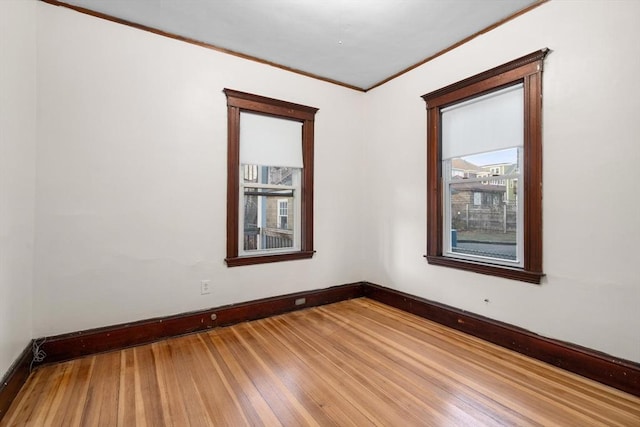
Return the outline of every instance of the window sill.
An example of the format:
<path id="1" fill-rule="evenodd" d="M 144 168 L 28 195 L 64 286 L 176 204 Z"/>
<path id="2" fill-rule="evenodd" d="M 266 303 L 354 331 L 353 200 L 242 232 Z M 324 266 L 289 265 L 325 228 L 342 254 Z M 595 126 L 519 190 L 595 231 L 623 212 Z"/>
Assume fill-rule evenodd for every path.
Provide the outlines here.
<path id="1" fill-rule="evenodd" d="M 439 256 L 431 256 L 425 255 L 429 264 L 444 266 L 473 272 L 515 280 L 536 284 L 540 284 L 541 279 L 545 273 L 531 271 L 518 268 L 479 263 L 471 261 L 462 260 Z"/>
<path id="2" fill-rule="evenodd" d="M 274 254 L 236 257 L 230 258 L 225 258 L 225 261 L 228 267 L 232 267 L 268 263 L 306 259 L 311 259 L 316 251 L 298 251 L 296 252 L 291 252 Z"/>

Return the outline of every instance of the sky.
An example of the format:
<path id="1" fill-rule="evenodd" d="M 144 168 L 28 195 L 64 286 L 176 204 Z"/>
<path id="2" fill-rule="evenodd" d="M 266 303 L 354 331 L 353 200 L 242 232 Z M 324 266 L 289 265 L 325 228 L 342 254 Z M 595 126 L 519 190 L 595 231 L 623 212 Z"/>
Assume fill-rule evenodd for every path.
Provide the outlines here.
<path id="1" fill-rule="evenodd" d="M 473 164 L 477 166 L 484 166 L 493 164 L 504 163 L 517 163 L 518 153 L 516 148 L 510 148 L 510 149 L 495 151 L 484 153 L 461 157 L 464 160 Z"/>

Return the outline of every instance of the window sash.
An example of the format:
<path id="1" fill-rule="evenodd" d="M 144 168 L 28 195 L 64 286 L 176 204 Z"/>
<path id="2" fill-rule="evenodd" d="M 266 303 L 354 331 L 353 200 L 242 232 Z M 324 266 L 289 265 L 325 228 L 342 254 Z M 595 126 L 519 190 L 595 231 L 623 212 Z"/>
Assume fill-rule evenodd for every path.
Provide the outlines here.
<path id="1" fill-rule="evenodd" d="M 443 177 L 443 181 L 448 179 L 451 183 L 466 183 L 485 182 L 489 182 L 499 180 L 519 179 L 522 176 L 519 172 L 518 174 L 498 175 L 491 175 L 473 178 L 460 178 L 456 179 Z M 443 171 L 445 167 L 445 162 L 450 162 L 450 160 L 444 160 L 443 163 Z"/>
<path id="2" fill-rule="evenodd" d="M 515 181 L 517 188 L 517 194 L 522 195 L 524 190 L 524 176 L 522 173 L 474 178 L 456 179 L 452 178 L 452 159 L 446 159 L 442 161 L 443 185 L 443 225 L 442 241 L 443 247 L 442 255 L 446 257 L 474 261 L 479 261 L 492 264 L 516 267 L 524 268 L 524 204 L 520 196 L 517 201 L 516 220 L 516 260 L 512 261 L 507 259 L 469 254 L 462 253 L 453 251 L 451 239 L 452 233 L 451 187 L 456 184 L 483 182 L 495 180 L 512 180 L 511 184 Z M 524 156 L 523 149 L 518 149 L 518 164 L 522 165 Z M 505 184 L 505 192 L 509 187 Z"/>
<path id="3" fill-rule="evenodd" d="M 285 253 L 301 250 L 301 233 L 302 229 L 301 218 L 301 177 L 304 170 L 297 168 L 295 169 L 292 176 L 292 185 L 267 184 L 259 183 L 248 183 L 243 181 L 244 171 L 240 167 L 239 186 L 238 248 L 239 256 L 265 255 L 272 254 Z M 247 189 L 260 189 L 291 190 L 292 192 L 294 214 L 293 235 L 293 246 L 278 248 L 261 248 L 246 250 L 244 244 L 246 223 L 245 212 L 245 198 Z M 269 197 L 274 197 L 282 198 L 282 194 L 275 193 L 271 194 L 258 195 L 258 225 L 266 224 L 267 218 L 263 218 L 262 197 L 266 201 Z M 280 205 L 279 200 L 275 199 L 275 210 L 276 225 L 274 229 L 279 229 L 280 219 Z M 261 239 L 264 237 L 261 232 L 259 239 L 260 243 L 258 246 L 262 246 Z M 263 229 L 268 227 L 260 227 L 259 228 Z"/>

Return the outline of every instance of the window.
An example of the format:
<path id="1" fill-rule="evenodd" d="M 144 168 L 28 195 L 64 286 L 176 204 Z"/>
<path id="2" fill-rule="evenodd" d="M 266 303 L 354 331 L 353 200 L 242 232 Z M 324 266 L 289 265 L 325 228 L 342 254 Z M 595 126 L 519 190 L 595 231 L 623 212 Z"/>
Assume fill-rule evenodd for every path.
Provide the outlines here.
<path id="1" fill-rule="evenodd" d="M 278 199 L 278 228 L 284 230 L 288 229 L 288 211 L 289 199 Z"/>
<path id="2" fill-rule="evenodd" d="M 541 140 L 542 68 L 547 48 L 422 96 L 427 105 L 428 132 L 427 145 L 427 261 L 432 264 L 456 268 L 539 284 L 542 276 L 542 145 Z M 461 164 L 478 173 L 461 176 L 454 169 Z"/>
<path id="3" fill-rule="evenodd" d="M 229 267 L 308 258 L 313 257 L 313 142 L 315 108 L 250 94 L 225 88 L 228 110 L 228 163 L 227 186 L 227 256 L 225 260 Z"/>

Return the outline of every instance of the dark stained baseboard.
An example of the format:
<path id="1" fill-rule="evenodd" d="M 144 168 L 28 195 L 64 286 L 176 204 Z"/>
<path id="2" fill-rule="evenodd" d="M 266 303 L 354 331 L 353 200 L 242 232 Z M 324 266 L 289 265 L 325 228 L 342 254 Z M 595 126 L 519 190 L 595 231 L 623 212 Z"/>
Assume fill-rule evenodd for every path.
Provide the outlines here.
<path id="1" fill-rule="evenodd" d="M 151 319 L 60 335 L 47 338 L 42 348 L 47 354 L 43 364 L 59 362 L 87 355 L 116 350 L 157 341 L 171 337 L 202 331 L 209 329 L 267 317 L 300 309 L 332 303 L 363 296 L 362 283 L 358 282 L 319 290 L 308 291 L 257 300 L 198 311 Z M 306 300 L 301 304 L 295 303 L 302 298 Z"/>
<path id="2" fill-rule="evenodd" d="M 33 340 L 26 347 L 7 372 L 0 383 L 0 421 L 1 421 L 13 401 L 26 381 L 30 373 L 30 366 L 32 359 L 32 348 Z"/>
<path id="3" fill-rule="evenodd" d="M 573 344 L 544 337 L 521 328 L 395 290 L 367 282 L 359 282 L 329 288 L 274 297 L 187 313 L 61 335 L 48 338 L 41 348 L 48 354 L 43 363 L 53 363 L 87 355 L 126 348 L 172 337 L 280 314 L 300 309 L 361 297 L 366 297 L 466 333 L 539 360 L 640 397 L 640 364 L 615 357 Z M 296 305 L 296 299 L 305 298 L 304 304 Z"/>
<path id="4" fill-rule="evenodd" d="M 398 291 L 370 283 L 364 282 L 364 296 L 377 301 L 460 331 L 547 363 L 640 397 L 640 364 L 611 356 L 597 351 L 565 342 L 544 337 L 523 329 L 511 325 Z"/>

